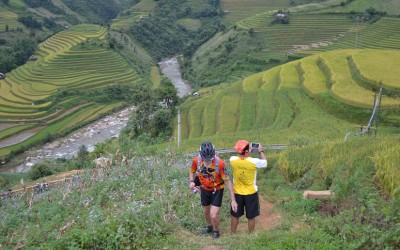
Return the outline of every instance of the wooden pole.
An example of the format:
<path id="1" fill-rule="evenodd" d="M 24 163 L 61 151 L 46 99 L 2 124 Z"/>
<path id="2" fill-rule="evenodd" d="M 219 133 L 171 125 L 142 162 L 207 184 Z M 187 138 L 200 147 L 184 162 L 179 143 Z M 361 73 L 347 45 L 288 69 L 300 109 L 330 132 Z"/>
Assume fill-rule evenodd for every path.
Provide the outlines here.
<path id="1" fill-rule="evenodd" d="M 178 108 L 178 147 L 180 147 L 181 133 L 181 122 L 180 115 L 180 111 Z"/>

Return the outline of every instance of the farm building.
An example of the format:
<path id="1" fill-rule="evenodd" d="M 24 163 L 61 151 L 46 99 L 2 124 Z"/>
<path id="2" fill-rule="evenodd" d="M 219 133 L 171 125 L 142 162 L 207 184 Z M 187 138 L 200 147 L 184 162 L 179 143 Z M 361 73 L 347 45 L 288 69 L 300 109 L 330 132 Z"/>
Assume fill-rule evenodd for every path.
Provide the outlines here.
<path id="1" fill-rule="evenodd" d="M 30 61 L 36 61 L 37 59 L 38 58 L 34 55 L 31 55 L 29 58 Z"/>
<path id="2" fill-rule="evenodd" d="M 0 79 L 4 79 L 6 76 L 4 73 L 0 73 Z"/>

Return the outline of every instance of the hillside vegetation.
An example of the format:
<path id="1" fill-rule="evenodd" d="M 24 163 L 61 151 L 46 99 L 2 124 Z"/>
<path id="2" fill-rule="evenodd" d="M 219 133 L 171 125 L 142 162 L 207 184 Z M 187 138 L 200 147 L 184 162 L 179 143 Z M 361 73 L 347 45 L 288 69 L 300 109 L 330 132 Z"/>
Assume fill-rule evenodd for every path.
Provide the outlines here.
<path id="1" fill-rule="evenodd" d="M 121 151 L 114 156 L 110 167 L 105 166 L 87 170 L 62 185 L 53 187 L 48 191 L 22 194 L 10 199 L 0 201 L 0 206 L 5 213 L 0 223 L 0 244 L 5 247 L 23 246 L 27 248 L 76 248 L 83 249 L 102 248 L 134 249 L 157 248 L 182 248 L 200 249 L 207 247 L 230 249 L 243 249 L 288 248 L 293 249 L 384 248 L 395 249 L 400 245 L 398 221 L 400 209 L 397 192 L 389 192 L 400 184 L 394 176 L 399 174 L 398 169 L 389 167 L 400 163 L 393 153 L 399 150 L 398 138 L 355 138 L 351 141 L 325 143 L 312 146 L 295 146 L 279 155 L 268 151 L 269 169 L 259 171 L 258 180 L 259 191 L 263 198 L 275 203 L 274 211 L 283 215 L 277 226 L 267 232 L 259 231 L 253 234 L 241 233 L 229 236 L 229 199 L 224 199 L 221 211 L 221 238 L 217 240 L 198 236 L 198 232 L 204 224 L 198 196 L 189 191 L 187 185 L 187 169 L 191 157 L 160 152 L 156 157 L 131 156 L 135 153 L 131 147 L 117 146 Z M 304 199 L 300 191 L 307 189 L 330 189 L 336 193 L 335 198 L 327 201 L 316 201 Z M 392 197 L 385 200 L 373 180 L 377 180 Z M 122 160 L 121 152 L 129 161 Z M 226 161 L 230 156 L 220 155 Z"/>
<path id="2" fill-rule="evenodd" d="M 393 7 L 392 11 L 397 11 L 400 15 L 400 11 L 393 6 L 393 1 L 382 1 L 381 5 L 372 7 L 363 1 L 323 1 L 325 2 L 314 3 L 287 8 L 289 12 L 289 22 L 285 24 L 279 23 L 274 23 L 276 13 L 284 8 L 279 9 L 269 8 L 265 3 L 265 9 L 258 8 L 259 12 L 245 18 L 239 18 L 232 29 L 222 33 L 218 33 L 200 48 L 192 58 L 185 58 L 183 65 L 185 77 L 199 87 L 208 86 L 223 82 L 233 82 L 238 78 L 268 69 L 285 62 L 322 51 L 347 48 L 382 48 L 399 49 L 398 37 L 399 33 L 397 16 L 382 17 L 388 13 L 382 6 Z M 366 7 L 351 11 L 342 10 L 341 2 L 345 3 L 346 7 L 356 3 Z M 246 13 L 246 6 L 242 11 L 238 8 L 238 13 Z M 331 6 L 340 6 L 333 11 Z M 328 13 L 320 13 L 321 8 Z M 247 8 L 252 8 L 252 4 Z"/>
<path id="3" fill-rule="evenodd" d="M 35 144 L 49 141 L 128 103 L 136 107 L 120 137 L 97 145 L 91 154 L 83 144 L 74 159 L 47 160 L 34 165 L 28 173 L 0 173 L 0 248 L 13 249 L 400 249 L 400 136 L 400 79 L 398 73 L 400 62 L 397 0 L 372 1 L 368 0 L 268 0 L 176 0 L 72 1 L 0 0 L 0 21 L 6 21 L 13 30 L 1 32 L 2 55 L 0 65 L 12 66 L 5 79 L 0 79 L 0 162 Z M 188 168 L 202 141 L 211 140 L 217 148 L 231 148 L 240 139 L 263 143 L 268 160 L 268 168 L 258 170 L 257 182 L 262 208 L 270 206 L 265 220 L 257 219 L 257 225 L 268 223 L 250 235 L 243 229 L 234 235 L 230 234 L 229 196 L 226 191 L 221 210 L 221 238 L 215 240 L 197 235 L 205 224 L 199 196 L 188 189 Z M 199 94 L 178 99 L 173 84 L 160 75 L 155 62 L 179 53 L 184 75 L 196 87 Z M 304 199 L 304 190 L 330 190 L 333 195 L 324 200 Z M 289 23 L 275 23 L 277 10 L 290 14 Z M 176 105 L 180 110 L 180 146 L 176 146 L 178 133 L 175 112 Z M 373 104 L 381 86 L 384 92 L 374 117 Z M 371 130 L 359 135 L 372 117 Z M 231 154 L 219 153 L 220 158 L 228 162 Z M 271 144 L 285 144 L 282 150 L 274 150 Z M 105 25 L 76 24 L 81 22 L 99 22 Z M 63 179 L 68 173 L 54 174 L 72 170 L 73 176 Z M 246 219 L 242 217 L 240 225 L 247 229 Z M 61 177 L 57 185 L 50 181 Z M 384 17 L 389 8 L 392 16 Z M 36 56 L 30 61 L 26 61 L 31 54 Z"/>
<path id="4" fill-rule="evenodd" d="M 226 140 L 237 138 L 242 134 L 253 140 L 267 141 L 271 143 L 282 143 L 294 135 L 305 135 L 321 139 L 327 136 L 339 136 L 352 128 L 350 124 L 343 121 L 338 121 L 335 117 L 358 123 L 367 122 L 374 102 L 374 95 L 382 82 L 385 95 L 381 103 L 381 122 L 388 124 L 399 124 L 398 113 L 400 88 L 399 79 L 395 72 L 400 55 L 397 51 L 359 50 L 342 50 L 317 55 L 279 66 L 267 71 L 252 75 L 229 85 L 227 84 L 205 90 L 200 97 L 191 97 L 181 106 L 182 120 L 182 138 L 192 139 L 208 136 L 214 136 Z M 385 63 L 375 59 L 378 52 Z M 322 122 L 327 131 L 319 129 Z"/>
<path id="5" fill-rule="evenodd" d="M 99 26 L 91 25 L 79 25 L 69 30 L 61 32 L 40 44 L 36 54 L 36 59 L 14 70 L 4 79 L 0 81 L 0 115 L 2 122 L 1 126 L 7 129 L 3 132 L 0 154 L 3 157 L 36 143 L 70 131 L 78 125 L 86 123 L 112 110 L 121 106 L 124 96 L 113 97 L 125 88 L 139 82 L 141 78 L 120 55 L 108 49 L 108 44 L 106 40 L 106 31 Z M 104 95 L 100 91 L 106 87 L 109 94 Z M 98 91 L 96 96 L 90 95 Z"/>

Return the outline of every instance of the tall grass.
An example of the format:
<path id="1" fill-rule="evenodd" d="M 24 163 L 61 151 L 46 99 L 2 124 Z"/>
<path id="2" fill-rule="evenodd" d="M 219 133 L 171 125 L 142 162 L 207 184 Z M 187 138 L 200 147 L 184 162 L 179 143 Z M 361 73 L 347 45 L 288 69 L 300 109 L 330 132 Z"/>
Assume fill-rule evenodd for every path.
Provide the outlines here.
<path id="1" fill-rule="evenodd" d="M 4 247 L 16 246 L 21 241 L 25 248 L 61 249 L 70 248 L 133 249 L 159 247 L 158 243 L 169 236 L 176 228 L 181 227 L 187 230 L 198 230 L 198 226 L 202 225 L 201 220 L 198 196 L 192 195 L 187 186 L 187 171 L 188 162 L 177 157 L 164 155 L 160 158 L 135 158 L 128 167 L 117 163 L 110 169 L 97 169 L 89 170 L 76 182 L 53 188 L 48 192 L 41 195 L 32 195 L 28 193 L 0 202 L 1 209 L 6 212 L 0 223 L 0 244 Z"/>

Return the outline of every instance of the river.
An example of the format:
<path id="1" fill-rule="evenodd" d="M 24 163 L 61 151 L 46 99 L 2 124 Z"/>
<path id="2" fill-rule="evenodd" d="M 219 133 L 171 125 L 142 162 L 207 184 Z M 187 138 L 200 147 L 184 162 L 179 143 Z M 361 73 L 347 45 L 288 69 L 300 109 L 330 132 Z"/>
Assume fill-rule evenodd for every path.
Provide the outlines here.
<path id="1" fill-rule="evenodd" d="M 75 131 L 64 137 L 55 140 L 47 144 L 32 148 L 19 155 L 15 156 L 12 160 L 1 167 L 1 172 L 15 173 L 19 173 L 28 171 L 36 163 L 45 159 L 52 159 L 63 158 L 70 159 L 76 155 L 81 145 L 84 145 L 88 148 L 89 152 L 93 151 L 96 144 L 103 142 L 108 139 L 118 137 L 121 129 L 125 127 L 130 116 L 134 108 L 130 107 L 109 115 L 95 122 Z M 189 94 L 192 90 L 190 86 L 182 79 L 179 63 L 176 56 L 159 62 L 159 66 L 162 73 L 171 80 L 178 92 L 178 96 L 182 97 Z"/>
<path id="2" fill-rule="evenodd" d="M 167 59 L 164 60 L 158 63 L 160 69 L 162 74 L 168 77 L 174 85 L 178 92 L 178 96 L 181 97 L 185 96 L 191 93 L 192 89 L 186 82 L 182 77 L 180 70 L 180 66 L 179 63 L 178 58 L 176 55 L 175 57 Z"/>

